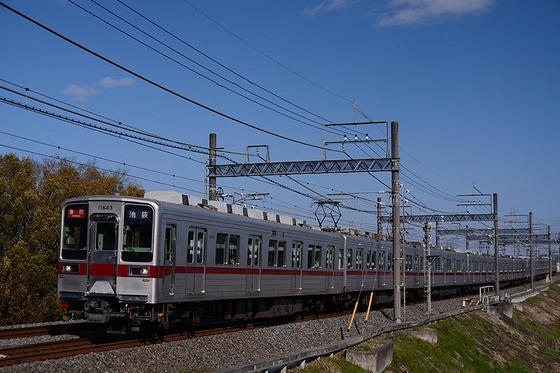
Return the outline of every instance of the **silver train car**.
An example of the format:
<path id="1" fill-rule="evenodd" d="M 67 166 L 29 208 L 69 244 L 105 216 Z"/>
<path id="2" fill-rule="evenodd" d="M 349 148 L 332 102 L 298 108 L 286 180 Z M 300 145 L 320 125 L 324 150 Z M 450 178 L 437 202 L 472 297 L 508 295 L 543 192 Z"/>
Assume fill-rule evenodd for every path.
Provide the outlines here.
<path id="1" fill-rule="evenodd" d="M 83 312 L 89 321 L 113 324 L 117 327 L 136 329 L 145 324 L 167 326 L 174 322 L 197 324 L 203 319 L 214 317 L 229 320 L 281 316 L 339 306 L 343 303 L 352 301 L 360 290 L 375 290 L 377 301 L 390 301 L 392 288 L 392 242 L 374 240 L 364 232 L 358 234 L 322 231 L 305 225 L 296 219 L 172 192 L 151 192 L 140 198 L 117 196 L 90 196 L 71 199 L 63 203 L 58 274 L 58 297 L 70 311 Z M 431 253 L 437 257 L 432 267 L 432 286 L 435 293 L 453 293 L 465 286 L 475 287 L 494 282 L 494 257 L 434 248 Z M 407 294 L 422 293 L 424 289 L 424 249 L 408 244 L 405 249 L 405 261 Z M 500 262 L 501 280 L 504 284 L 527 281 L 529 274 L 528 259 L 501 257 Z M 548 271 L 548 259 L 536 259 L 535 274 L 543 277 Z"/>

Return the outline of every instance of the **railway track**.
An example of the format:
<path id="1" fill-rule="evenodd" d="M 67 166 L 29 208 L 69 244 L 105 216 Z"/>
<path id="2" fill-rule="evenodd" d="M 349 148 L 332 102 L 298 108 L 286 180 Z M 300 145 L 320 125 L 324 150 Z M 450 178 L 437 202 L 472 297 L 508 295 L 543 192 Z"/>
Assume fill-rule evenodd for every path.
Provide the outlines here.
<path id="1" fill-rule="evenodd" d="M 301 322 L 341 316 L 351 314 L 351 310 L 309 315 L 299 315 L 275 319 L 214 325 L 195 330 L 176 332 L 171 332 L 153 337 L 149 337 L 137 335 L 113 335 L 107 334 L 83 338 L 0 349 L 0 367 L 8 366 L 24 362 L 29 362 L 73 356 L 86 353 L 106 351 L 116 349 L 136 347 L 157 343 L 177 341 L 186 339 L 255 329 L 292 322 Z M 52 334 L 54 333 L 63 334 L 68 332 L 68 326 L 56 325 L 56 328 L 51 327 L 38 327 L 18 329 L 11 329 L 0 331 L 0 338 L 13 338 Z M 473 297 L 475 294 L 463 294 L 445 298 L 464 298 Z M 409 306 L 420 304 L 426 302 L 420 299 L 408 302 Z M 89 327 L 91 331 L 92 324 L 73 325 L 74 331 L 79 327 L 84 328 Z M 392 307 L 382 307 L 377 308 L 388 309 Z"/>
<path id="2" fill-rule="evenodd" d="M 121 336 L 109 335 L 52 342 L 0 349 L 0 367 L 10 366 L 18 363 L 29 362 L 73 356 L 86 353 L 106 351 L 115 349 L 128 348 L 157 343 L 168 342 L 213 335 L 262 328 L 287 322 L 300 322 L 339 316 L 350 313 L 348 312 L 324 313 L 323 314 L 292 317 L 290 320 L 265 320 L 257 322 L 232 324 L 189 331 L 171 333 L 149 338 L 145 336 Z M 2 331 L 2 335 L 11 335 L 7 338 L 25 337 L 49 334 L 47 328 L 22 328 Z M 11 334 L 6 333 L 17 331 Z"/>
<path id="3" fill-rule="evenodd" d="M 99 325 L 87 323 L 49 325 L 47 326 L 30 327 L 6 329 L 0 330 L 0 340 L 7 339 L 23 338 L 30 337 L 48 335 L 77 334 L 84 332 L 91 331 L 99 328 Z"/>

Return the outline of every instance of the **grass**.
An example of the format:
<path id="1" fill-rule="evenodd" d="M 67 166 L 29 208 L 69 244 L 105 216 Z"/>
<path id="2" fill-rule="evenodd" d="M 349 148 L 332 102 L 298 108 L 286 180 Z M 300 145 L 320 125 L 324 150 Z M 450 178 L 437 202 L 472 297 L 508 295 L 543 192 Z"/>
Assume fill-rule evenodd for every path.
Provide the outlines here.
<path id="1" fill-rule="evenodd" d="M 510 328 L 504 323 L 481 311 L 477 311 L 414 329 L 421 330 L 430 327 L 438 330 L 438 343 L 434 344 L 415 338 L 407 331 L 401 331 L 365 342 L 354 348 L 361 351 L 370 351 L 389 340 L 393 340 L 394 346 L 393 361 L 386 371 L 391 372 L 554 372 L 560 371 L 560 347 L 550 348 L 540 340 Z M 560 286 L 554 284 L 545 295 L 533 297 L 523 303 L 524 311 L 514 310 L 514 320 L 540 336 L 560 344 Z M 302 372 L 364 372 L 362 369 L 345 361 L 342 352 L 331 358 L 323 358 L 308 365 Z"/>

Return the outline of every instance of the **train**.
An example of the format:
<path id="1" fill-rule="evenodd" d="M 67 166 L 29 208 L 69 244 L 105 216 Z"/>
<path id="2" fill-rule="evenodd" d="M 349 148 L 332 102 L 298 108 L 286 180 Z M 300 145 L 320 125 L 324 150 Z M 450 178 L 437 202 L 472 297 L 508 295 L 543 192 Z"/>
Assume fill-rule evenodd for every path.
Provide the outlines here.
<path id="1" fill-rule="evenodd" d="M 147 326 L 169 327 L 177 323 L 192 325 L 214 320 L 243 320 L 257 318 L 272 318 L 306 312 L 316 312 L 353 302 L 361 291 L 375 291 L 377 302 L 389 302 L 392 296 L 393 274 L 392 242 L 371 233 L 350 229 L 328 230 L 308 225 L 304 220 L 260 210 L 171 191 L 146 192 L 144 197 L 110 196 L 88 196 L 69 199 L 62 204 L 60 248 L 58 266 L 58 297 L 67 311 L 82 314 L 88 321 L 106 324 L 117 330 L 139 330 Z M 473 288 L 494 283 L 494 257 L 434 247 L 431 252 L 432 291 L 437 294 L 451 294 L 465 287 Z M 426 282 L 426 252 L 421 246 L 407 243 L 404 248 L 404 278 L 408 296 L 424 294 Z M 529 259 L 503 256 L 499 258 L 500 280 L 504 285 L 527 281 L 530 275 Z M 535 258 L 535 276 L 544 277 L 549 271 L 548 258 Z"/>

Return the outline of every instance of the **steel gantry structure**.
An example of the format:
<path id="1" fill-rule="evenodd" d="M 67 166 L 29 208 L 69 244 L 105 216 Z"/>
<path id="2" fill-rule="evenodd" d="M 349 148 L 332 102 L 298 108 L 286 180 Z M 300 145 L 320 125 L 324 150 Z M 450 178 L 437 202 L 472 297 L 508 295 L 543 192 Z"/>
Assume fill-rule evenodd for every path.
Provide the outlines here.
<path id="1" fill-rule="evenodd" d="M 323 160 L 305 161 L 267 162 L 250 163 L 216 164 L 215 152 L 216 146 L 216 139 L 215 134 L 210 134 L 210 157 L 208 167 L 208 175 L 210 194 L 210 198 L 215 197 L 216 183 L 216 177 L 239 177 L 262 176 L 317 174 L 366 172 L 392 172 L 392 217 L 393 237 L 400 237 L 399 224 L 400 220 L 399 201 L 399 175 L 400 167 L 398 122 L 394 121 L 390 123 L 390 141 L 391 155 L 383 158 L 327 160 L 325 156 Z M 394 318 L 396 322 L 401 322 L 400 267 L 400 239 L 393 239 L 393 269 Z M 387 122 L 370 122 L 366 124 L 387 124 Z M 340 125 L 351 125 L 347 123 Z M 389 130 L 386 135 L 389 137 Z M 323 150 L 327 150 L 324 145 Z M 388 143 L 389 139 L 384 140 Z"/>
<path id="2" fill-rule="evenodd" d="M 495 283 L 495 289 L 497 294 L 499 291 L 499 262 L 498 258 L 499 254 L 498 249 L 498 243 L 499 239 L 498 230 L 498 196 L 496 192 L 492 194 L 493 200 L 492 205 L 493 209 L 493 213 L 473 214 L 468 213 L 456 214 L 437 214 L 415 215 L 408 215 L 399 218 L 399 221 L 404 220 L 408 222 L 416 222 L 425 223 L 424 229 L 426 237 L 428 234 L 429 222 L 436 222 L 436 233 L 439 228 L 439 223 L 446 222 L 463 222 L 472 221 L 476 222 L 487 221 L 494 221 L 494 226 L 492 230 L 494 237 L 495 274 L 496 278 Z M 394 216 L 378 216 L 378 224 L 393 222 L 394 227 Z M 439 236 L 436 234 L 436 246 L 439 246 Z"/>
<path id="3" fill-rule="evenodd" d="M 383 158 L 381 159 L 354 159 L 332 160 L 302 161 L 270 162 L 230 164 L 209 166 L 210 172 L 210 177 L 228 177 L 251 176 L 267 176 L 290 175 L 340 173 L 368 172 L 389 171 L 398 171 L 391 158 Z"/>

